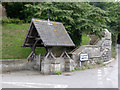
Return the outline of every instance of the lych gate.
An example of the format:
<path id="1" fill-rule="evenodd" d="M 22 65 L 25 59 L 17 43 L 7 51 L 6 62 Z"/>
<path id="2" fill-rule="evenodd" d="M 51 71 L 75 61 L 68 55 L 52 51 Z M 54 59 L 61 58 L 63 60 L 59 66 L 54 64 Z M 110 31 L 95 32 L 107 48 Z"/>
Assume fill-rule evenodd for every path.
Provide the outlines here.
<path id="1" fill-rule="evenodd" d="M 61 70 L 63 71 L 67 70 L 66 68 L 69 67 L 70 70 L 71 66 L 70 66 L 72 61 L 66 51 L 66 47 L 73 47 L 75 46 L 67 32 L 64 27 L 62 23 L 58 22 L 53 22 L 48 20 L 32 19 L 30 26 L 27 33 L 26 37 L 22 46 L 25 47 L 29 47 L 33 50 L 32 51 L 28 57 L 28 61 L 29 60 L 35 61 L 36 59 L 36 63 L 39 62 L 38 65 L 41 71 L 42 72 L 46 74 L 49 74 L 50 72 L 61 71 Z M 63 47 L 64 49 L 64 50 L 60 57 L 58 58 L 56 58 L 52 52 L 52 47 L 57 47 L 55 46 Z M 41 61 L 41 57 L 37 55 L 36 56 L 35 49 L 37 47 L 45 47 L 46 49 L 46 53 L 43 58 L 42 63 Z M 60 62 L 63 60 L 65 63 Z M 64 55 L 66 58 L 63 58 Z M 69 65 L 67 65 L 68 63 L 69 61 Z M 63 68 L 63 67 L 67 67 L 65 68 Z M 53 68 L 52 70 L 50 69 Z M 66 59 L 66 61 L 64 60 Z"/>

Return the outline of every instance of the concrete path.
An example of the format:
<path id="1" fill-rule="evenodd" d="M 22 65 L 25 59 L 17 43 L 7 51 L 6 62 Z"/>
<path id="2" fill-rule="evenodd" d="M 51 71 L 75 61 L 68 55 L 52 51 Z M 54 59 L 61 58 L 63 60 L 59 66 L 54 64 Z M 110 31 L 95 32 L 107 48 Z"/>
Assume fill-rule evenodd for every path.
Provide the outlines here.
<path id="1" fill-rule="evenodd" d="M 77 71 L 70 73 L 64 73 L 61 75 L 42 75 L 38 73 L 40 72 L 34 71 L 23 71 L 8 73 L 2 75 L 2 79 L 3 79 L 2 83 L 2 87 L 5 88 L 118 88 L 118 57 L 117 60 L 114 61 L 106 66 L 105 66 L 101 68 L 88 70 L 82 71 Z M 118 53 L 120 57 L 120 52 L 118 52 Z M 120 50 L 120 45 L 119 48 Z"/>

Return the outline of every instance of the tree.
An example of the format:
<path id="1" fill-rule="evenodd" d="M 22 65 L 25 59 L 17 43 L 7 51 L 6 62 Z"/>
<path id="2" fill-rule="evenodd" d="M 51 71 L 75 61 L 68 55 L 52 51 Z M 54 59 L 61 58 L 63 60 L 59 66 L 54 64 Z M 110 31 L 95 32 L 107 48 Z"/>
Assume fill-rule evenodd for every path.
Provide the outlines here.
<path id="1" fill-rule="evenodd" d="M 118 35 L 120 32 L 120 3 L 118 2 L 101 2 L 97 3 L 95 2 L 93 3 L 89 3 L 92 5 L 100 8 L 106 11 L 107 13 L 108 11 L 108 16 L 107 17 L 109 18 L 109 22 L 107 22 L 108 27 L 109 29 L 112 33 L 112 42 L 114 43 L 111 43 L 115 46 L 117 42 L 118 36 Z"/>
<path id="2" fill-rule="evenodd" d="M 101 33 L 106 26 L 105 24 L 108 19 L 106 16 L 106 12 L 103 10 L 97 7 L 91 6 L 89 3 L 85 2 L 76 2 L 72 3 L 68 2 L 67 3 L 63 2 L 42 2 L 34 5 L 28 4 L 24 5 L 27 7 L 23 11 L 26 17 L 26 21 L 30 21 L 32 17 L 43 19 L 48 19 L 47 14 L 49 9 L 50 13 L 50 20 L 55 21 L 62 22 L 70 35 L 71 36 L 73 41 L 76 45 L 80 45 L 82 33 L 84 32 L 88 34 L 95 34 L 101 36 L 102 33 Z"/>
<path id="3" fill-rule="evenodd" d="M 24 12 L 21 12 L 24 10 L 25 6 L 23 5 L 28 4 L 30 3 L 17 2 L 2 2 L 2 4 L 6 9 L 7 17 L 11 18 L 15 18 L 24 19 L 25 15 L 24 17 Z M 31 2 L 30 4 L 32 4 Z"/>
<path id="4" fill-rule="evenodd" d="M 109 20 L 109 18 L 107 18 L 107 12 L 99 8 L 89 4 L 88 2 L 53 2 L 49 2 L 31 3 L 16 3 L 12 2 L 14 3 L 3 3 L 3 4 L 5 7 L 7 12 L 7 16 L 11 18 L 18 18 L 24 20 L 26 22 L 30 22 L 32 18 L 48 19 L 47 15 L 48 13 L 48 9 L 50 12 L 50 20 L 55 21 L 62 22 L 70 35 L 73 41 L 77 46 L 80 45 L 82 33 L 91 34 L 95 34 L 99 36 L 100 37 L 102 36 L 102 32 L 104 28 L 108 28 L 106 26 L 106 22 L 110 21 Z"/>

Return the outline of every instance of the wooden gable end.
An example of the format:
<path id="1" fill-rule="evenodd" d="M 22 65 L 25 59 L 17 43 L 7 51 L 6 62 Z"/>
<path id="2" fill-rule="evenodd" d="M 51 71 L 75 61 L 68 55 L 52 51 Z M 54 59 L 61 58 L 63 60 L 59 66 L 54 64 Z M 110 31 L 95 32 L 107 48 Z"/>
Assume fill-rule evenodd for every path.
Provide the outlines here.
<path id="1" fill-rule="evenodd" d="M 33 47 L 34 43 L 38 40 L 39 40 L 36 45 L 36 47 L 44 46 L 44 45 L 41 39 L 40 38 L 40 37 L 37 31 L 33 22 L 31 22 L 30 26 L 27 33 L 23 44 L 22 47 Z"/>

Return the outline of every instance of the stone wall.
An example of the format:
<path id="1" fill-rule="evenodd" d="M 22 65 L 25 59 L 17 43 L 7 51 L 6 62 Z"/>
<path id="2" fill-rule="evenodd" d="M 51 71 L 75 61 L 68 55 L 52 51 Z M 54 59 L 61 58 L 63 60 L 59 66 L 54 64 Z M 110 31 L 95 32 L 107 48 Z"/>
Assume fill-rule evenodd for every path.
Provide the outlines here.
<path id="1" fill-rule="evenodd" d="M 75 66 L 79 66 L 80 61 L 79 57 L 80 59 L 80 53 L 88 53 L 89 55 L 89 59 L 90 63 L 95 64 L 99 61 L 105 62 L 106 61 L 110 60 L 111 58 L 111 42 L 112 44 L 111 39 L 111 33 L 107 30 L 105 28 L 105 36 L 100 40 L 95 44 L 97 45 L 83 45 L 81 46 L 77 49 L 70 53 L 71 58 L 74 60 L 77 65 Z"/>
<path id="2" fill-rule="evenodd" d="M 28 61 L 25 59 L 2 59 L 4 60 L 0 60 L 0 71 L 4 72 L 13 71 L 23 70 L 27 69 L 27 65 L 26 67 Z"/>
<path id="3" fill-rule="evenodd" d="M 34 59 L 32 62 L 29 62 L 28 66 L 29 65 L 31 68 L 32 70 L 32 68 L 38 70 L 43 74 L 53 74 L 57 72 L 63 72 L 67 71 L 68 72 L 72 70 L 74 70 L 75 65 L 74 60 L 73 60 L 69 58 L 65 58 L 61 57 L 57 58 L 53 59 L 55 58 L 45 58 L 42 60 L 40 62 L 41 63 L 36 63 L 39 62 L 39 60 L 41 59 Z M 30 66 L 30 63 L 31 63 L 33 64 Z M 37 58 L 39 56 L 35 57 Z"/>

